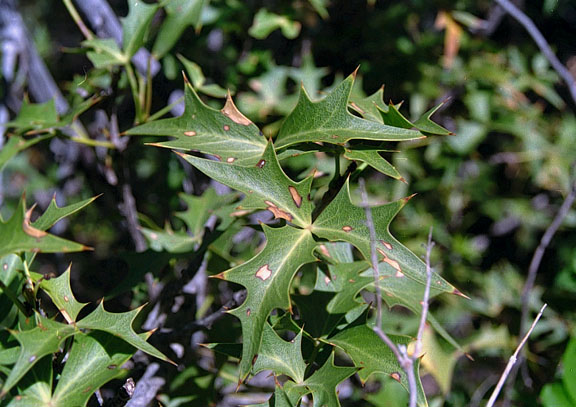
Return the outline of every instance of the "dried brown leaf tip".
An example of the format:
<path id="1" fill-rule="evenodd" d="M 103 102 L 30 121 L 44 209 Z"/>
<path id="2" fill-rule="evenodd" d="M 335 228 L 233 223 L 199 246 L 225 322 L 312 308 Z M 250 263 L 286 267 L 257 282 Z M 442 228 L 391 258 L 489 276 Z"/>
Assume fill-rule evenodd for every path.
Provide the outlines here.
<path id="1" fill-rule="evenodd" d="M 248 126 L 253 123 L 238 110 L 233 101 L 230 92 L 228 92 L 225 105 L 221 111 L 222 113 L 236 123 L 241 125 Z M 230 130 L 228 126 L 228 129 L 224 130 Z"/>
<path id="2" fill-rule="evenodd" d="M 29 210 L 25 212 L 25 215 L 22 224 L 23 231 L 30 236 L 39 239 L 47 235 L 48 234 L 44 231 L 40 230 L 31 226 L 30 219 L 33 211 L 36 205 L 34 204 Z"/>
<path id="3" fill-rule="evenodd" d="M 300 208 L 302 203 L 302 197 L 298 192 L 295 187 L 291 186 L 289 186 L 289 191 L 294 202 L 297 207 Z"/>
<path id="4" fill-rule="evenodd" d="M 291 214 L 277 207 L 273 202 L 269 201 L 265 201 L 265 204 L 268 205 L 266 209 L 273 213 L 275 219 L 284 219 L 288 221 L 292 221 L 293 218 Z"/>
<path id="5" fill-rule="evenodd" d="M 263 281 L 267 281 L 266 280 L 271 277 L 272 271 L 269 267 L 268 264 L 265 264 L 265 265 L 259 268 L 256 273 L 255 276 Z"/>

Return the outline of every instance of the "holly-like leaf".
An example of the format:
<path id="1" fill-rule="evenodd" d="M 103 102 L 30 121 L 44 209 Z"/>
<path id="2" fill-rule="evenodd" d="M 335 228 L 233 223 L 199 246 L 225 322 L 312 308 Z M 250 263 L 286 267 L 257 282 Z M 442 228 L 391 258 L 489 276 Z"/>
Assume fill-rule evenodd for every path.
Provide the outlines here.
<path id="1" fill-rule="evenodd" d="M 312 232 L 316 235 L 332 241 L 343 241 L 348 242 L 358 248 L 367 261 L 371 258 L 370 235 L 366 222 L 365 209 L 353 205 L 350 197 L 349 184 L 347 181 L 345 185 L 334 199 L 317 218 L 312 226 Z M 389 232 L 389 226 L 392 220 L 410 198 L 400 200 L 372 208 L 376 238 L 375 244 L 380 261 L 386 263 L 386 267 L 394 272 L 394 278 L 410 278 L 422 284 L 426 284 L 426 271 L 425 264 L 413 253 L 395 239 Z M 432 281 L 433 289 L 457 294 L 460 292 L 436 274 Z"/>
<path id="2" fill-rule="evenodd" d="M 369 267 L 368 263 L 360 260 L 359 262 L 343 263 L 328 266 L 329 272 L 328 276 L 318 271 L 317 281 L 314 289 L 318 291 L 330 292 L 334 292 L 335 296 L 331 299 L 327 306 L 327 311 L 332 314 L 344 314 L 353 309 L 361 305 L 356 299 L 360 291 L 375 280 L 371 277 L 360 276 L 360 273 Z"/>
<path id="3" fill-rule="evenodd" d="M 90 204 L 100 196 L 100 195 L 94 197 L 69 205 L 59 208 L 54 197 L 53 197 L 46 211 L 36 220 L 32 224 L 33 227 L 44 231 L 50 228 L 63 218 L 75 213 Z"/>
<path id="4" fill-rule="evenodd" d="M 188 253 L 194 251 L 195 248 L 201 241 L 200 237 L 190 235 L 183 231 L 174 231 L 170 229 L 158 231 L 146 228 L 141 228 L 141 231 L 147 240 L 151 249 L 157 252 L 161 252 L 165 251 L 171 253 Z"/>
<path id="5" fill-rule="evenodd" d="M 46 356 L 39 361 L 34 366 L 18 383 L 18 397 L 13 397 L 8 403 L 6 407 L 59 407 L 55 404 L 51 404 L 51 396 L 53 377 L 52 356 Z"/>
<path id="6" fill-rule="evenodd" d="M 394 166 L 392 165 L 385 159 L 380 155 L 378 150 L 370 150 L 350 149 L 346 149 L 344 155 L 348 159 L 367 163 L 369 165 L 378 171 L 395 179 L 404 180 L 404 179 Z"/>
<path id="7" fill-rule="evenodd" d="M 389 141 L 412 140 L 426 137 L 418 131 L 389 126 L 354 116 L 348 110 L 348 102 L 354 81 L 355 74 L 352 74 L 320 101 L 314 102 L 310 99 L 305 90 L 301 89 L 299 100 L 297 105 L 293 111 L 285 120 L 280 130 L 275 143 L 278 149 L 299 143 L 308 142 L 324 142 L 334 144 L 343 144 L 352 139 L 357 139 Z"/>
<path id="8" fill-rule="evenodd" d="M 267 141 L 255 124 L 240 113 L 229 95 L 223 109 L 219 111 L 204 104 L 193 89 L 190 83 L 186 82 L 185 91 L 185 110 L 182 116 L 150 122 L 128 130 L 126 134 L 135 135 L 170 136 L 176 138 L 170 141 L 151 144 L 155 146 L 183 150 L 192 150 L 211 155 L 220 160 L 239 165 L 255 165 L 266 148 Z"/>
<path id="9" fill-rule="evenodd" d="M 260 209 L 268 209 L 276 218 L 280 218 L 302 227 L 308 227 L 311 221 L 312 205 L 308 199 L 313 178 L 309 177 L 300 182 L 296 183 L 286 176 L 279 164 L 272 143 L 269 143 L 260 159 L 251 166 L 247 167 L 204 159 L 188 155 L 181 156 L 198 169 L 210 177 L 222 183 L 245 193 L 247 197 L 238 208 L 247 210 Z"/>
<path id="10" fill-rule="evenodd" d="M 253 368 L 254 374 L 264 370 L 271 370 L 277 375 L 285 375 L 290 377 L 297 383 L 303 383 L 306 365 L 302 356 L 301 346 L 302 338 L 302 331 L 292 340 L 288 342 L 280 338 L 269 324 L 265 322 L 262 336 L 262 340 L 258 356 Z"/>
<path id="11" fill-rule="evenodd" d="M 275 388 L 275 392 L 268 405 L 271 407 L 297 407 L 300 399 L 306 394 L 310 392 L 306 387 L 302 385 L 298 385 L 290 381 L 286 381 L 282 387 L 278 383 Z"/>
<path id="12" fill-rule="evenodd" d="M 181 55 L 178 55 L 178 59 L 181 61 L 185 68 L 187 75 L 188 75 L 195 90 L 199 92 L 213 97 L 222 98 L 226 97 L 228 92 L 216 84 L 211 84 L 205 85 L 206 79 L 204 75 L 200 66 L 194 62 L 187 59 Z"/>
<path id="13" fill-rule="evenodd" d="M 328 340 L 329 342 L 343 350 L 348 354 L 356 366 L 361 369 L 357 373 L 364 384 L 370 376 L 375 373 L 385 373 L 401 383 L 404 388 L 409 391 L 408 380 L 404 371 L 398 362 L 394 354 L 372 329 L 365 325 L 361 325 L 352 327 L 346 329 Z M 415 367 L 415 375 L 417 379 L 418 406 L 427 406 L 426 400 L 419 377 L 417 367 Z M 390 338 L 394 343 L 406 345 L 410 342 L 410 338 L 401 336 L 389 335 Z"/>
<path id="14" fill-rule="evenodd" d="M 81 334 L 75 335 L 73 344 L 51 399 L 49 406 L 59 407 L 74 406 L 85 406 L 94 392 L 112 379 L 122 375 L 125 371 L 121 368 L 129 359 L 135 353 L 136 349 L 123 340 L 103 331 L 94 331 L 87 334 Z"/>
<path id="15" fill-rule="evenodd" d="M 99 306 L 91 313 L 81 320 L 76 323 L 76 326 L 81 329 L 88 329 L 99 330 L 107 332 L 120 338 L 137 348 L 150 355 L 173 364 L 175 364 L 170 359 L 146 341 L 151 332 L 143 335 L 136 334 L 133 329 L 132 325 L 135 319 L 144 306 L 144 305 L 128 312 L 120 313 L 111 313 L 105 310 L 102 301 Z"/>
<path id="16" fill-rule="evenodd" d="M 75 252 L 90 249 L 86 246 L 49 234 L 33 226 L 30 221 L 30 218 L 33 208 L 27 211 L 25 207 L 25 200 L 24 196 L 20 201 L 13 215 L 7 222 L 3 222 L 0 217 L 0 240 L 2 243 L 0 246 L 0 257 L 4 256 L 11 253 L 32 252 L 45 252 L 49 253 L 60 252 Z"/>
<path id="17" fill-rule="evenodd" d="M 11 335 L 20 343 L 20 353 L 16 362 L 1 389 L 0 398 L 4 397 L 10 390 L 33 366 L 45 356 L 57 352 L 65 339 L 76 333 L 76 327 L 50 320 L 39 315 L 36 316 L 38 322 L 36 327 L 32 329 L 23 331 L 10 331 Z"/>
<path id="18" fill-rule="evenodd" d="M 86 304 L 77 301 L 71 289 L 70 282 L 70 271 L 71 267 L 69 266 L 63 274 L 56 278 L 46 279 L 41 281 L 40 286 L 50 297 L 55 305 L 59 310 L 69 324 L 75 323 L 79 313 Z"/>
<path id="19" fill-rule="evenodd" d="M 151 21 L 158 8 L 158 4 L 148 4 L 141 0 L 128 0 L 129 11 L 127 17 L 122 19 L 123 47 L 123 51 L 126 58 L 129 59 L 137 52 L 139 48 L 143 46 L 146 34 L 150 26 Z"/>
<path id="20" fill-rule="evenodd" d="M 87 52 L 87 56 L 93 64 L 95 68 L 105 68 L 117 65 L 122 65 L 128 63 L 129 59 L 123 54 L 115 40 L 112 38 L 103 38 L 105 39 L 94 38 L 82 42 L 82 46 L 93 49 Z"/>
<path id="21" fill-rule="evenodd" d="M 384 87 L 382 86 L 380 89 L 371 95 L 365 97 L 355 96 L 353 93 L 350 99 L 350 107 L 360 114 L 366 119 L 376 121 L 380 123 L 384 123 L 382 118 L 381 111 L 386 111 L 387 107 L 383 100 Z M 363 92 L 361 96 L 364 96 Z"/>
<path id="22" fill-rule="evenodd" d="M 263 225 L 267 241 L 265 248 L 257 255 L 247 262 L 218 275 L 220 278 L 243 285 L 247 290 L 246 299 L 242 305 L 229 312 L 240 319 L 242 327 L 243 339 L 242 359 L 240 365 L 240 380 L 244 380 L 250 371 L 255 358 L 260 351 L 265 324 L 271 311 L 276 308 L 290 309 L 289 288 L 293 277 L 302 265 L 316 260 L 312 253 L 316 245 L 309 231 L 288 226 L 275 229 Z"/>
<path id="23" fill-rule="evenodd" d="M 209 0 L 169 0 L 165 6 L 167 16 L 163 22 L 154 44 L 153 49 L 153 54 L 159 59 L 172 49 L 175 44 L 180 38 L 185 29 L 189 26 L 193 26 L 197 31 L 201 26 L 201 17 L 203 9 L 208 5 Z"/>
<path id="24" fill-rule="evenodd" d="M 408 120 L 398 109 L 396 105 L 390 103 L 387 109 L 383 109 L 379 108 L 380 113 L 385 124 L 398 127 L 407 128 L 415 128 L 424 133 L 447 136 L 448 135 L 452 135 L 453 133 L 434 122 L 430 118 L 437 110 L 441 108 L 442 104 L 438 105 L 427 112 L 420 118 L 413 123 Z"/>
<path id="25" fill-rule="evenodd" d="M 359 370 L 355 367 L 338 367 L 334 365 L 334 353 L 332 352 L 329 358 L 324 365 L 305 381 L 304 384 L 311 392 L 313 397 L 313 407 L 335 407 L 340 405 L 336 391 L 336 386 L 341 382 Z"/>

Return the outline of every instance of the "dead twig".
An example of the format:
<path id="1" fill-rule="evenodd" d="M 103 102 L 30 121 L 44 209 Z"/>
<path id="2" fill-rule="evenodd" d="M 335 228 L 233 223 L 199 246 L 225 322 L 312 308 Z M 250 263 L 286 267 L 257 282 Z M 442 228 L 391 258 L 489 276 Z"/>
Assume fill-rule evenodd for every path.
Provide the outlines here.
<path id="1" fill-rule="evenodd" d="M 430 229 L 428 240 L 426 258 L 426 265 L 427 279 L 424 296 L 422 303 L 422 312 L 415 351 L 410 356 L 405 345 L 396 345 L 382 329 L 382 297 L 378 267 L 378 261 L 376 247 L 376 233 L 371 209 L 369 205 L 364 180 L 360 178 L 359 183 L 361 192 L 362 204 L 365 210 L 366 222 L 370 235 L 370 260 L 374 275 L 374 281 L 376 296 L 376 323 L 373 329 L 378 336 L 391 350 L 407 376 L 409 391 L 409 407 L 417 407 L 417 385 L 414 367 L 419 356 L 421 348 L 422 338 L 427 316 L 431 279 L 430 256 L 432 245 L 431 237 L 432 229 Z"/>
<path id="2" fill-rule="evenodd" d="M 513 354 L 510 358 L 503 373 L 502 374 L 486 406 L 487 407 L 493 407 L 494 404 L 501 390 L 509 375 L 517 361 L 518 356 L 523 347 L 534 329 L 547 305 L 548 304 L 544 304 L 533 322 L 530 328 L 521 341 Z"/>

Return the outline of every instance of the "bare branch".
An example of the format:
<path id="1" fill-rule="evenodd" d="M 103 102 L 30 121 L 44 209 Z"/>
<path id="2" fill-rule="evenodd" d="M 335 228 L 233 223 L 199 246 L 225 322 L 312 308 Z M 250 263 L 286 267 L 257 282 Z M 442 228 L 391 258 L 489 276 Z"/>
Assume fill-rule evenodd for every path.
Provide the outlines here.
<path id="1" fill-rule="evenodd" d="M 365 210 L 366 222 L 370 235 L 370 241 L 371 263 L 374 275 L 374 282 L 376 294 L 377 319 L 376 324 L 373 330 L 379 337 L 391 350 L 394 354 L 400 365 L 405 372 L 407 376 L 409 388 L 409 407 L 416 407 L 417 403 L 417 393 L 416 378 L 414 372 L 414 362 L 417 357 L 415 353 L 411 358 L 408 354 L 405 345 L 396 345 L 382 329 L 382 296 L 380 286 L 376 245 L 376 234 L 371 209 L 368 202 L 364 179 L 360 178 L 359 182 L 362 200 L 362 204 Z"/>
<path id="2" fill-rule="evenodd" d="M 501 390 L 517 360 L 519 353 L 522 349 L 539 320 L 543 312 L 547 306 L 547 304 L 544 304 L 533 322 L 530 328 L 521 341 L 513 354 L 510 358 L 503 373 L 494 390 L 486 406 L 487 407 L 493 407 L 494 404 Z"/>
<path id="3" fill-rule="evenodd" d="M 560 76 L 567 85 L 573 101 L 576 103 L 576 81 L 569 71 L 559 60 L 554 53 L 546 40 L 534 23 L 525 13 L 508 0 L 495 0 L 501 7 L 524 27 L 540 49 L 543 54 L 550 63 L 554 69 Z"/>
<path id="4" fill-rule="evenodd" d="M 433 228 L 430 226 L 426 248 L 426 256 L 425 258 L 427 278 L 426 283 L 425 290 L 422 302 L 422 309 L 421 316 L 414 353 L 414 357 L 419 357 L 422 349 L 422 340 L 426 323 L 429 308 L 430 288 L 431 284 L 432 272 L 430 264 L 430 258 L 432 247 L 434 246 L 434 242 L 432 242 L 432 232 Z"/>

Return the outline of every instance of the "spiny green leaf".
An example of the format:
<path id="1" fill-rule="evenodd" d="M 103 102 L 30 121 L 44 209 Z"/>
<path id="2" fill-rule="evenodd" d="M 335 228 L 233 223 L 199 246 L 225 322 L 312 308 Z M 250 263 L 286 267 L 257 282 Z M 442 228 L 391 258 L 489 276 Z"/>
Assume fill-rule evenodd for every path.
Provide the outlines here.
<path id="1" fill-rule="evenodd" d="M 253 368 L 254 374 L 264 370 L 272 370 L 277 376 L 282 374 L 292 378 L 296 383 L 300 383 L 304 381 L 304 377 L 306 365 L 302 356 L 301 346 L 302 338 L 302 331 L 294 339 L 289 342 L 285 341 L 279 337 L 271 326 L 265 322 L 262 337 L 262 341 L 258 356 Z"/>
<path id="2" fill-rule="evenodd" d="M 312 232 L 316 235 L 332 241 L 346 241 L 358 248 L 367 261 L 371 256 L 370 235 L 366 222 L 364 209 L 353 205 L 351 201 L 348 180 L 345 185 L 334 199 L 317 218 L 312 226 Z M 425 264 L 413 253 L 397 241 L 389 232 L 389 226 L 392 220 L 410 198 L 400 200 L 372 208 L 376 238 L 376 248 L 380 260 L 386 263 L 389 269 L 394 271 L 395 278 L 410 278 L 422 284 L 426 284 L 426 275 Z M 439 276 L 435 276 L 432 282 L 434 289 L 455 293 L 460 292 Z"/>
<path id="3" fill-rule="evenodd" d="M 302 385 L 298 385 L 290 381 L 286 381 L 282 387 L 278 383 L 275 388 L 275 392 L 268 405 L 271 407 L 297 407 L 300 399 L 306 394 L 310 392 L 306 387 Z"/>
<path id="4" fill-rule="evenodd" d="M 378 171 L 395 179 L 404 180 L 404 179 L 394 166 L 393 166 L 385 159 L 380 155 L 378 150 L 368 150 L 350 149 L 346 149 L 344 155 L 348 159 L 367 163 L 369 165 Z"/>
<path id="5" fill-rule="evenodd" d="M 31 103 L 26 100 L 23 101 L 20 111 L 14 120 L 6 123 L 6 127 L 19 129 L 20 131 L 44 129 L 54 127 L 58 127 L 59 123 L 59 116 L 57 112 L 54 99 L 50 99 L 49 101 L 37 104 Z"/>
<path id="6" fill-rule="evenodd" d="M 141 0 L 128 0 L 129 11 L 127 17 L 122 19 L 123 47 L 124 54 L 127 59 L 130 59 L 137 52 L 139 48 L 143 46 L 146 34 L 150 26 L 151 21 L 158 8 L 158 4 L 148 4 Z"/>
<path id="7" fill-rule="evenodd" d="M 372 329 L 365 325 L 361 325 L 352 327 L 346 329 L 328 340 L 330 343 L 337 346 L 348 354 L 356 366 L 362 369 L 357 372 L 363 384 L 373 373 L 384 373 L 389 375 L 401 383 L 406 390 L 409 390 L 408 380 L 405 373 L 399 364 L 394 354 Z M 426 406 L 427 404 L 420 380 L 417 380 L 418 402 L 418 406 Z M 401 336 L 389 335 L 390 338 L 394 343 L 406 345 L 410 342 L 410 338 Z M 415 376 L 419 378 L 417 366 L 415 369 Z"/>
<path id="8" fill-rule="evenodd" d="M 27 211 L 25 207 L 25 198 L 23 197 L 20 201 L 12 217 L 7 222 L 3 222 L 0 218 L 0 240 L 2 243 L 0 246 L 0 257 L 4 256 L 11 253 L 19 253 L 27 251 L 36 252 L 46 252 L 50 253 L 59 252 L 73 252 L 86 250 L 90 249 L 83 245 L 54 236 L 32 226 L 30 222 L 30 218 L 33 208 Z"/>
<path id="9" fill-rule="evenodd" d="M 423 116 L 413 123 L 408 120 L 398 109 L 398 107 L 393 104 L 391 102 L 386 110 L 379 108 L 382 117 L 385 124 L 409 129 L 410 128 L 415 128 L 424 133 L 448 136 L 454 134 L 434 122 L 429 118 L 443 105 L 441 104 L 433 108 L 424 114 Z"/>
<path id="10" fill-rule="evenodd" d="M 361 261 L 350 263 L 342 263 L 328 266 L 329 271 L 329 275 L 324 274 L 318 270 L 317 280 L 314 289 L 319 291 L 330 292 L 334 292 L 335 296 L 330 301 L 327 306 L 327 312 L 334 314 L 344 314 L 353 309 L 361 305 L 356 299 L 360 291 L 375 280 L 370 277 L 364 277 L 360 276 L 360 272 L 366 270 L 369 266 L 367 262 Z"/>
<path id="11" fill-rule="evenodd" d="M 214 97 L 219 98 L 223 98 L 227 96 L 227 90 L 222 88 L 216 84 L 205 84 L 206 79 L 204 75 L 200 66 L 194 62 L 189 60 L 182 56 L 178 54 L 178 58 L 183 64 L 195 90 L 201 93 Z"/>
<path id="12" fill-rule="evenodd" d="M 204 104 L 187 81 L 185 88 L 185 110 L 183 115 L 177 118 L 172 118 L 149 122 L 131 129 L 126 134 L 135 135 L 171 136 L 176 138 L 170 141 L 152 144 L 156 146 L 181 150 L 193 150 L 212 155 L 223 161 L 240 165 L 255 165 L 265 149 L 267 143 L 265 138 L 253 123 L 240 113 L 229 95 L 223 109 L 219 111 Z"/>
<path id="13" fill-rule="evenodd" d="M 76 327 L 50 320 L 39 315 L 36 316 L 38 322 L 36 327 L 32 329 L 24 331 L 17 331 L 11 330 L 10 332 L 20 344 L 20 353 L 16 362 L 9 375 L 3 385 L 0 394 L 0 398 L 7 394 L 14 385 L 41 359 L 45 356 L 54 353 L 58 351 L 62 342 L 70 336 L 76 333 Z"/>
<path id="14" fill-rule="evenodd" d="M 111 313 L 105 310 L 102 302 L 94 311 L 84 318 L 76 323 L 77 327 L 104 331 L 116 336 L 124 340 L 133 346 L 152 356 L 174 364 L 171 360 L 145 340 L 151 333 L 144 335 L 139 335 L 134 332 L 132 325 L 136 317 L 144 306 L 135 309 L 124 313 Z"/>
<path id="15" fill-rule="evenodd" d="M 69 205 L 62 207 L 58 207 L 54 196 L 47 209 L 36 221 L 32 222 L 32 226 L 40 230 L 46 231 L 60 220 L 82 209 L 97 199 L 100 195 L 94 197 Z"/>
<path id="16" fill-rule="evenodd" d="M 302 265 L 316 260 L 312 253 L 316 244 L 308 230 L 297 229 L 289 226 L 276 229 L 271 228 L 264 225 L 263 227 L 267 240 L 266 246 L 260 253 L 246 263 L 222 273 L 219 277 L 242 285 L 248 290 L 245 302 L 239 307 L 229 312 L 241 320 L 243 337 L 243 351 L 240 366 L 240 379 L 244 380 L 249 373 L 253 363 L 253 359 L 260 351 L 264 326 L 271 311 L 275 308 L 290 309 L 289 288 L 293 277 Z"/>
<path id="17" fill-rule="evenodd" d="M 312 393 L 314 407 L 335 407 L 340 405 L 336 391 L 336 386 L 341 382 L 359 370 L 355 367 L 338 367 L 334 365 L 334 353 L 332 352 L 329 358 L 324 365 L 305 381 L 304 384 Z"/>
<path id="18" fill-rule="evenodd" d="M 355 92 L 351 95 L 350 106 L 357 112 L 362 115 L 365 119 L 376 121 L 380 123 L 384 123 L 382 118 L 381 111 L 387 111 L 387 107 L 383 100 L 384 87 L 382 86 L 380 89 L 371 95 L 364 97 L 354 96 Z M 364 95 L 362 91 L 362 96 Z"/>
<path id="19" fill-rule="evenodd" d="M 69 266 L 63 274 L 56 278 L 46 279 L 42 280 L 40 286 L 50 297 L 56 306 L 69 324 L 76 322 L 77 316 L 87 303 L 81 303 L 77 301 L 71 289 L 70 282 L 70 271 L 71 267 Z"/>
<path id="20" fill-rule="evenodd" d="M 294 110 L 285 120 L 281 128 L 275 143 L 278 149 L 299 143 L 308 142 L 323 142 L 335 144 L 343 144 L 352 139 L 359 139 L 388 141 L 411 140 L 426 137 L 417 131 L 389 126 L 354 116 L 348 110 L 348 100 L 353 85 L 355 74 L 352 74 L 320 101 L 314 102 L 310 99 L 305 90 L 301 89 L 299 100 Z"/>
<path id="21" fill-rule="evenodd" d="M 286 176 L 279 164 L 272 144 L 269 143 L 260 160 L 249 167 L 208 160 L 182 154 L 182 157 L 208 176 L 222 183 L 245 193 L 247 197 L 238 208 L 247 210 L 260 209 L 267 209 L 277 218 L 282 218 L 299 226 L 306 227 L 310 225 L 311 219 L 312 205 L 309 199 L 312 177 L 307 178 L 297 184 Z"/>
<path id="22" fill-rule="evenodd" d="M 58 407 L 77 406 L 85 406 L 94 392 L 109 381 L 123 374 L 125 370 L 121 368 L 131 357 L 135 353 L 136 349 L 123 340 L 105 332 L 94 331 L 88 334 L 81 334 L 75 335 L 73 344 L 63 370 L 60 376 L 52 397 L 50 406 Z"/>
<path id="23" fill-rule="evenodd" d="M 180 38 L 185 29 L 189 26 L 193 26 L 198 31 L 202 25 L 201 17 L 203 9 L 208 5 L 209 0 L 169 0 L 165 7 L 167 15 L 156 38 L 153 48 L 153 54 L 159 59 L 172 49 L 174 45 Z"/>

